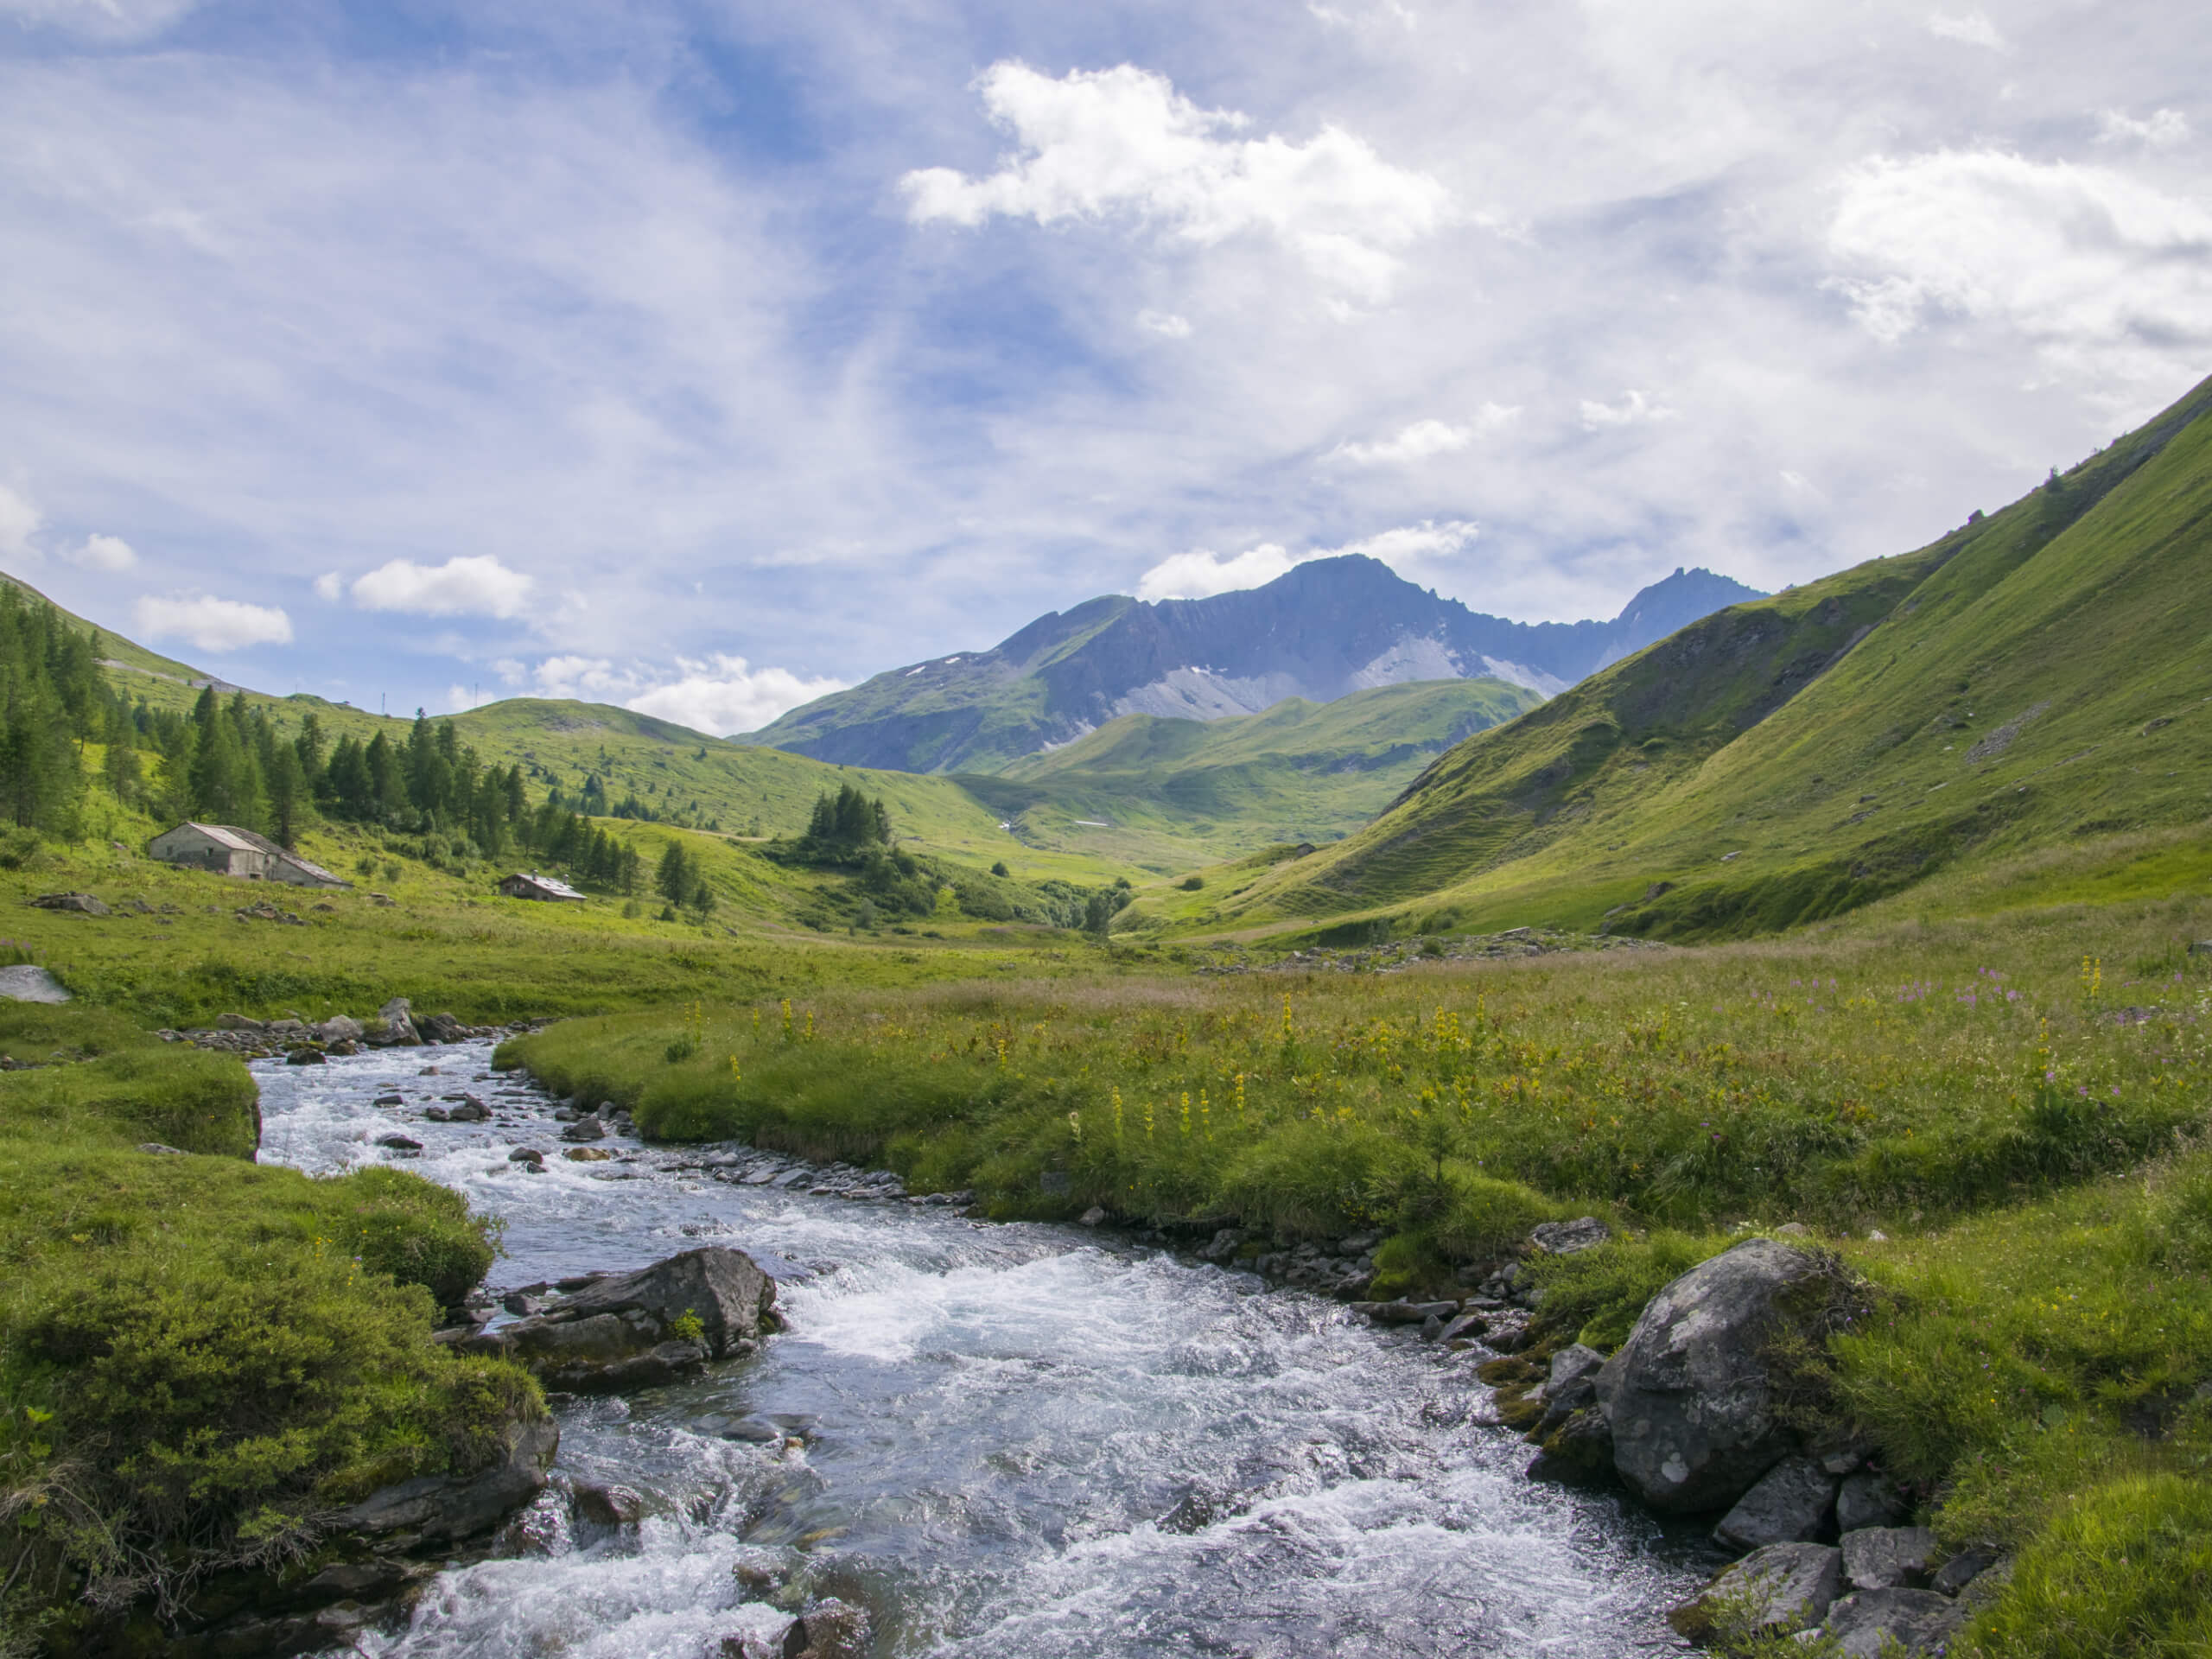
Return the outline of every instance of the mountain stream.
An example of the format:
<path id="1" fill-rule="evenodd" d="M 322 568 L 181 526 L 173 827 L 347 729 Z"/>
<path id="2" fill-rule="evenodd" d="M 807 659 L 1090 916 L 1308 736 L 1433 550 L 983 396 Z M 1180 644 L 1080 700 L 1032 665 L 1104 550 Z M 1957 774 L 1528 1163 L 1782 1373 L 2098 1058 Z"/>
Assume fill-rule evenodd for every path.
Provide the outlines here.
<path id="1" fill-rule="evenodd" d="M 397 1628 L 364 1628 L 346 1649 L 383 1659 L 562 1655 L 566 1659 L 715 1659 L 724 1639 L 774 1622 L 759 1599 L 776 1579 L 867 1605 L 881 1659 L 1135 1659 L 1155 1656 L 1533 1656 L 1599 1659 L 1681 1649 L 1661 1614 L 1699 1583 L 1713 1558 L 1615 1499 L 1525 1482 L 1529 1448 L 1497 1424 L 1468 1353 L 1448 1354 L 1310 1294 L 1069 1226 L 981 1224 L 940 1205 L 810 1195 L 803 1173 L 780 1186 L 697 1166 L 720 1150 L 605 1141 L 610 1161 L 565 1160 L 552 1100 L 522 1077 L 491 1074 L 487 1043 L 370 1052 L 312 1068 L 257 1063 L 265 1123 L 261 1159 L 321 1174 L 392 1160 L 459 1190 L 505 1226 L 491 1290 L 642 1265 L 704 1243 L 741 1247 L 776 1278 L 786 1329 L 756 1355 L 675 1388 L 556 1404 L 562 1438 L 554 1484 L 523 1522 L 521 1553 L 448 1568 Z M 578 1484 L 627 1487 L 642 1499 L 641 1518 L 620 1526 L 577 1518 L 568 1494 Z M 467 1090 L 493 1108 L 490 1122 L 441 1125 L 423 1116 L 442 1095 Z M 548 1154 L 542 1175 L 507 1159 L 528 1144 Z M 376 1144 L 397 1130 L 423 1143 L 418 1154 Z"/>

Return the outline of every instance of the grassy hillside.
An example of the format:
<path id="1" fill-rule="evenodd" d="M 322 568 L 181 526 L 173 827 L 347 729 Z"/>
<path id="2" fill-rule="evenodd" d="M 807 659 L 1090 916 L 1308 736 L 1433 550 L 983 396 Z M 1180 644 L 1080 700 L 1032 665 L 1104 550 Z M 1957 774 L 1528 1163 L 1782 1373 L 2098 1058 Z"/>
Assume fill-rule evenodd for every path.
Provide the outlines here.
<path id="1" fill-rule="evenodd" d="M 2065 844 L 2089 836 L 2202 823 L 2212 802 L 2212 622 L 2190 600 L 2212 575 L 2212 388 L 2208 382 L 2156 420 L 2012 505 L 1910 556 L 1872 562 L 1811 585 L 1715 614 L 1439 760 L 1391 810 L 1357 836 L 1265 878 L 1217 915 L 1231 925 L 1327 917 L 1422 930 L 1548 920 L 1675 938 L 1752 932 L 1838 912 L 1963 861 Z"/>
<path id="2" fill-rule="evenodd" d="M 957 781 L 1030 839 L 1163 871 L 1240 856 L 1268 843 L 1334 840 L 1362 826 L 1433 757 L 1470 733 L 1492 726 L 1541 702 L 1537 694 L 1504 682 L 1487 679 L 1405 683 L 1365 690 L 1327 704 L 1290 699 L 1257 715 L 1210 721 L 1127 715 L 1065 747 L 1021 758 L 998 777 L 958 776 Z"/>

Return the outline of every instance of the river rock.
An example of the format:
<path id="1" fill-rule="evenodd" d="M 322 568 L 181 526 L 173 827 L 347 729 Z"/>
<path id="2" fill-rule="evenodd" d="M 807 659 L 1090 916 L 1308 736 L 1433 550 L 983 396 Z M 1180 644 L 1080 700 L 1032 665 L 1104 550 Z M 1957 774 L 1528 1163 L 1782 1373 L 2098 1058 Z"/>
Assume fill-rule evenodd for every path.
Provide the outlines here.
<path id="1" fill-rule="evenodd" d="M 1808 1541 L 1815 1539 L 1827 1524 L 1836 1492 L 1837 1481 L 1811 1459 L 1801 1456 L 1784 1459 L 1751 1486 L 1714 1529 L 1714 1541 L 1725 1548 L 1751 1551 L 1781 1543 Z"/>
<path id="2" fill-rule="evenodd" d="M 1834 1603 L 1821 1628 L 1847 1659 L 1880 1659 L 1892 1641 L 1906 1654 L 1937 1652 L 1965 1622 L 1966 1613 L 1957 1604 L 1932 1591 L 1894 1588 L 1859 1591 Z"/>
<path id="3" fill-rule="evenodd" d="M 464 1094 L 457 1097 L 450 1096 L 446 1097 L 453 1102 L 447 1112 L 447 1121 L 455 1122 L 479 1122 L 489 1121 L 492 1114 L 486 1103 L 477 1096 Z"/>
<path id="4" fill-rule="evenodd" d="M 567 1125 L 561 1132 L 561 1139 L 573 1142 L 592 1142 L 603 1139 L 607 1132 L 606 1126 L 596 1114 L 583 1116 Z"/>
<path id="5" fill-rule="evenodd" d="M 707 1247 L 682 1253 L 635 1273 L 592 1279 L 556 1306 L 501 1329 L 485 1332 L 461 1344 L 466 1351 L 505 1353 L 530 1367 L 550 1387 L 577 1392 L 613 1392 L 664 1382 L 709 1361 L 753 1351 L 763 1326 L 773 1323 L 774 1284 L 742 1251 L 720 1247 Z M 699 1322 L 696 1338 L 680 1333 L 677 1323 L 689 1317 Z"/>
<path id="6" fill-rule="evenodd" d="M 578 1483 L 572 1491 L 572 1509 L 579 1518 L 608 1526 L 634 1524 L 643 1514 L 643 1501 L 639 1494 L 626 1485 Z"/>
<path id="7" fill-rule="evenodd" d="M 1535 1254 L 1562 1255 L 1576 1254 L 1607 1242 L 1611 1236 L 1611 1228 L 1594 1217 L 1584 1217 L 1574 1220 L 1544 1224 L 1533 1228 L 1529 1239 L 1529 1247 Z"/>
<path id="8" fill-rule="evenodd" d="M 467 1033 L 467 1027 L 450 1012 L 442 1012 L 428 1016 L 416 1024 L 418 1033 L 429 1043 L 448 1044 L 461 1040 Z"/>
<path id="9" fill-rule="evenodd" d="M 1934 1534 L 1926 1528 L 1876 1528 L 1846 1532 L 1840 1540 L 1845 1575 L 1853 1590 L 1870 1590 L 1903 1587 L 1927 1581 L 1928 1565 L 1936 1550 Z"/>
<path id="10" fill-rule="evenodd" d="M 1669 1620 L 1683 1633 L 1698 1638 L 1710 1633 L 1717 1616 L 1724 1608 L 1743 1618 L 1758 1631 L 1792 1631 L 1815 1627 L 1826 1617 L 1842 1589 L 1840 1551 L 1815 1542 L 1783 1542 L 1759 1548 L 1720 1573 L 1695 1600 L 1674 1612 Z"/>
<path id="11" fill-rule="evenodd" d="M 1538 1455 L 1525 1471 L 1529 1478 L 1573 1485 L 1603 1485 L 1611 1483 L 1615 1474 L 1611 1429 L 1603 1411 L 1593 1405 L 1573 1412 L 1542 1441 Z"/>
<path id="12" fill-rule="evenodd" d="M 1887 1527 L 1904 1517 L 1909 1507 L 1892 1483 L 1881 1474 L 1869 1471 L 1851 1475 L 1843 1481 L 1837 1495 L 1836 1513 L 1839 1531 L 1848 1533 L 1869 1528 Z"/>
<path id="13" fill-rule="evenodd" d="M 364 1035 L 362 1024 L 348 1016 L 340 1014 L 333 1016 L 312 1027 L 311 1030 L 317 1038 L 327 1044 L 357 1041 Z"/>
<path id="14" fill-rule="evenodd" d="M 237 1013 L 223 1013 L 217 1017 L 216 1028 L 219 1030 L 253 1033 L 259 1033 L 265 1029 L 264 1022 Z"/>
<path id="15" fill-rule="evenodd" d="M 404 997 L 393 997 L 378 1009 L 378 1019 L 383 1027 L 379 1040 L 383 1046 L 421 1046 L 422 1040 L 412 1020 L 410 1000 Z"/>
<path id="16" fill-rule="evenodd" d="M 1617 1471 L 1646 1504 L 1666 1514 L 1727 1508 L 1792 1448 L 1793 1437 L 1779 1420 L 1760 1352 L 1781 1316 L 1778 1302 L 1787 1291 L 1818 1269 L 1818 1261 L 1807 1252 L 1761 1237 L 1749 1239 L 1682 1274 L 1647 1303 L 1628 1339 L 1598 1373 L 1596 1390 L 1612 1428 Z"/>
<path id="17" fill-rule="evenodd" d="M 423 1143 L 402 1134 L 391 1133 L 378 1138 L 376 1144 L 389 1149 L 409 1152 L 417 1152 L 423 1149 Z"/>
<path id="18" fill-rule="evenodd" d="M 1412 1302 L 1402 1299 L 1386 1302 L 1353 1302 L 1353 1311 L 1365 1313 L 1376 1324 L 1421 1325 L 1433 1317 L 1440 1319 L 1452 1317 L 1459 1313 L 1459 1304 L 1452 1302 Z"/>
<path id="19" fill-rule="evenodd" d="M 327 1065 L 327 1057 L 321 1048 L 302 1046 L 290 1051 L 286 1057 L 286 1065 L 294 1066 Z"/>
<path id="20" fill-rule="evenodd" d="M 1544 1406 L 1544 1414 L 1529 1436 L 1540 1443 L 1565 1423 L 1568 1417 L 1595 1404 L 1595 1374 L 1603 1365 L 1604 1357 L 1579 1342 L 1553 1355 L 1547 1380 L 1535 1393 Z"/>
<path id="21" fill-rule="evenodd" d="M 399 1534 L 424 1543 L 448 1542 L 483 1533 L 533 1500 L 547 1484 L 547 1471 L 558 1447 L 558 1427 L 549 1418 L 510 1425 L 505 1435 L 505 1456 L 493 1466 L 471 1476 L 424 1476 L 385 1488 L 331 1517 L 330 1531 L 402 1541 Z"/>
<path id="22" fill-rule="evenodd" d="M 862 1607 L 833 1598 L 825 1598 L 806 1611 L 799 1623 L 804 1643 L 794 1659 L 866 1659 L 869 1651 L 868 1616 Z"/>

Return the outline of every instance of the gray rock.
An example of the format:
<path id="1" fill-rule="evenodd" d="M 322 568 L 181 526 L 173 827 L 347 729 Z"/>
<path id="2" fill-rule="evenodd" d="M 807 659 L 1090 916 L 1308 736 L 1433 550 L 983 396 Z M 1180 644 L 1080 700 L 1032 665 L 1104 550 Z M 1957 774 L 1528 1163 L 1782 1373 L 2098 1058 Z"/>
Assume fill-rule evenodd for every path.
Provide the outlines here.
<path id="1" fill-rule="evenodd" d="M 1614 1473 L 1611 1429 L 1603 1411 L 1593 1407 L 1575 1411 L 1542 1441 L 1540 1451 L 1525 1472 L 1529 1478 L 1575 1485 L 1601 1485 L 1610 1483 Z"/>
<path id="2" fill-rule="evenodd" d="M 402 1134 L 393 1133 L 379 1137 L 375 1143 L 378 1146 L 397 1151 L 419 1151 L 423 1149 L 423 1143 Z"/>
<path id="3" fill-rule="evenodd" d="M 363 1036 L 363 1027 L 360 1022 L 343 1014 L 331 1017 L 310 1027 L 316 1037 L 326 1043 L 346 1041 L 357 1041 Z"/>
<path id="4" fill-rule="evenodd" d="M 572 1509 L 579 1518 L 609 1526 L 634 1524 L 643 1514 L 643 1502 L 639 1493 L 625 1485 L 578 1483 L 572 1492 Z"/>
<path id="5" fill-rule="evenodd" d="M 1802 1541 L 1767 1545 L 1726 1568 L 1713 1580 L 1694 1605 L 1709 1608 L 1717 1603 L 1735 1603 L 1759 1630 L 1794 1631 L 1819 1624 L 1842 1591 L 1840 1551 L 1815 1542 Z"/>
<path id="6" fill-rule="evenodd" d="M 464 1095 L 448 1109 L 447 1121 L 457 1122 L 478 1122 L 488 1121 L 492 1115 L 488 1107 L 480 1098 Z"/>
<path id="7" fill-rule="evenodd" d="M 413 1022 L 410 1001 L 404 997 L 393 997 L 379 1008 L 378 1017 L 383 1026 L 383 1041 L 391 1046 L 416 1046 L 423 1043 Z"/>
<path id="8" fill-rule="evenodd" d="M 1225 1228 L 1217 1231 L 1209 1242 L 1196 1252 L 1199 1259 L 1214 1262 L 1226 1262 L 1234 1258 L 1243 1243 L 1243 1234 L 1239 1229 Z"/>
<path id="9" fill-rule="evenodd" d="M 2000 1597 L 2012 1582 L 2016 1564 L 2012 1558 L 2001 1558 L 1974 1575 L 1957 1594 L 1957 1603 L 1970 1619 Z"/>
<path id="10" fill-rule="evenodd" d="M 1855 1591 L 1898 1588 L 1925 1582 L 1936 1547 L 1932 1531 L 1923 1528 L 1871 1528 L 1846 1532 L 1840 1541 L 1846 1579 Z"/>
<path id="11" fill-rule="evenodd" d="M 1605 1363 L 1605 1357 L 1586 1344 L 1578 1342 L 1553 1354 L 1542 1393 L 1547 1401 L 1556 1399 L 1573 1384 L 1592 1376 Z"/>
<path id="12" fill-rule="evenodd" d="M 1612 1427 L 1617 1468 L 1624 1483 L 1649 1506 L 1664 1513 L 1688 1513 L 1730 1506 L 1792 1447 L 1792 1437 L 1777 1416 L 1771 1388 L 1759 1355 L 1779 1319 L 1778 1300 L 1788 1289 L 1816 1270 L 1817 1260 L 1808 1253 L 1764 1238 L 1752 1238 L 1699 1265 L 1666 1287 L 1644 1308 L 1628 1339 L 1598 1373 L 1597 1393 Z"/>
<path id="13" fill-rule="evenodd" d="M 46 968 L 34 964 L 15 964 L 0 969 L 0 998 L 21 1001 L 48 1004 L 65 1003 L 72 1000 L 71 994 Z"/>
<path id="14" fill-rule="evenodd" d="M 505 1456 L 491 1467 L 474 1475 L 423 1477 L 385 1488 L 331 1518 L 331 1531 L 377 1536 L 398 1533 L 414 1534 L 425 1541 L 449 1541 L 483 1533 L 533 1500 L 547 1484 L 547 1472 L 558 1445 L 558 1428 L 550 1419 L 510 1425 L 505 1435 Z"/>
<path id="15" fill-rule="evenodd" d="M 462 1040 L 467 1029 L 453 1014 L 442 1012 L 428 1016 L 416 1023 L 418 1033 L 429 1043 L 448 1044 Z"/>
<path id="16" fill-rule="evenodd" d="M 320 1048 L 304 1046 L 291 1050 L 286 1056 L 286 1065 L 295 1066 L 326 1065 L 328 1058 Z"/>
<path id="17" fill-rule="evenodd" d="M 1843 1481 L 1837 1496 L 1836 1513 L 1839 1529 L 1846 1534 L 1868 1528 L 1890 1526 L 1904 1516 L 1910 1507 L 1892 1483 L 1883 1475 L 1871 1471 L 1853 1474 Z"/>
<path id="18" fill-rule="evenodd" d="M 1722 1547 L 1753 1551 L 1777 1544 L 1808 1541 L 1816 1538 L 1827 1522 L 1837 1490 L 1835 1479 L 1808 1458 L 1791 1457 L 1783 1459 L 1751 1487 L 1715 1528 L 1713 1537 Z"/>
<path id="19" fill-rule="evenodd" d="M 374 1106 L 384 1108 L 399 1107 L 404 1104 L 404 1096 L 398 1093 L 393 1092 L 377 1096 L 372 1103 Z"/>
<path id="20" fill-rule="evenodd" d="M 1376 1323 L 1421 1325 L 1433 1317 L 1442 1320 L 1459 1313 L 1458 1304 L 1452 1302 L 1412 1302 L 1402 1300 L 1387 1302 L 1357 1302 L 1352 1305 L 1354 1311 L 1363 1313 Z"/>
<path id="21" fill-rule="evenodd" d="M 29 901 L 34 906 L 53 910 L 72 912 L 96 916 L 107 916 L 111 913 L 108 906 L 95 896 L 86 893 L 72 892 L 45 894 L 35 897 Z"/>
<path id="22" fill-rule="evenodd" d="M 1079 1218 L 1080 1225 L 1095 1228 L 1108 1220 L 1107 1213 L 1103 1207 L 1094 1205 Z"/>
<path id="23" fill-rule="evenodd" d="M 1935 1575 L 1930 1586 L 1941 1594 L 1956 1597 L 1977 1581 L 2002 1559 L 1999 1552 L 1991 1548 L 1969 1548 L 1951 1557 Z"/>
<path id="24" fill-rule="evenodd" d="M 1585 1217 L 1572 1221 L 1542 1224 L 1532 1230 L 1529 1243 L 1536 1254 L 1560 1255 L 1574 1254 L 1605 1243 L 1611 1236 L 1610 1227 L 1594 1217 Z"/>
<path id="25" fill-rule="evenodd" d="M 186 1156 L 190 1155 L 181 1149 L 156 1142 L 139 1143 L 137 1149 L 143 1154 L 166 1156 Z"/>
<path id="26" fill-rule="evenodd" d="M 544 1154 L 537 1148 L 527 1147 L 518 1147 L 509 1153 L 509 1161 L 513 1163 L 543 1165 L 544 1161 Z"/>
<path id="27" fill-rule="evenodd" d="M 508 1355 L 531 1368 L 549 1386 L 576 1392 L 616 1392 L 668 1382 L 708 1362 L 751 1351 L 764 1325 L 773 1323 L 774 1284 L 740 1250 L 710 1247 L 688 1251 L 634 1273 L 561 1283 L 575 1291 L 565 1301 L 509 1326 L 480 1333 L 461 1344 L 464 1351 Z M 698 1320 L 698 1334 L 687 1337 L 677 1327 L 686 1319 Z"/>
<path id="28" fill-rule="evenodd" d="M 1487 1322 L 1484 1315 L 1478 1313 L 1463 1313 L 1443 1325 L 1437 1339 L 1446 1342 L 1479 1339 L 1487 1329 Z"/>
<path id="29" fill-rule="evenodd" d="M 219 1030 L 258 1033 L 265 1029 L 264 1022 L 234 1013 L 225 1013 L 218 1016 L 215 1027 Z"/>
<path id="30" fill-rule="evenodd" d="M 1965 1622 L 1967 1613 L 1955 1603 L 1931 1591 L 1908 1589 L 1878 1589 L 1857 1592 L 1834 1603 L 1821 1628 L 1848 1659 L 1880 1659 L 1888 1643 L 1896 1642 L 1907 1655 L 1937 1651 Z"/>
<path id="31" fill-rule="evenodd" d="M 563 1128 L 560 1138 L 567 1141 L 582 1143 L 596 1141 L 605 1138 L 607 1132 L 605 1125 L 596 1115 L 590 1115 L 577 1119 Z"/>
<path id="32" fill-rule="evenodd" d="M 868 1622 L 865 1609 L 837 1599 L 825 1598 L 809 1609 L 798 1623 L 804 1643 L 792 1659 L 865 1659 L 870 1650 Z"/>

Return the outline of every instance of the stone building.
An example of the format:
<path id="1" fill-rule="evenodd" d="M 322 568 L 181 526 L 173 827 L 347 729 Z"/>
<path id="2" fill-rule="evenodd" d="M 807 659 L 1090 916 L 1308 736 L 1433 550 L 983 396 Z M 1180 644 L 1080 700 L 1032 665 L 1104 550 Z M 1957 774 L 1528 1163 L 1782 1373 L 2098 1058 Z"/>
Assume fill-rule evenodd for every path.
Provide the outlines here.
<path id="1" fill-rule="evenodd" d="M 513 874 L 503 879 L 499 885 L 499 892 L 506 896 L 528 899 L 549 901 L 583 901 L 586 896 L 563 881 L 532 872 Z"/>
<path id="2" fill-rule="evenodd" d="M 154 838 L 148 845 L 149 855 L 157 861 L 181 868 L 203 870 L 242 880 L 274 881 L 313 887 L 349 887 L 352 884 L 258 834 L 236 827 L 185 822 Z"/>

